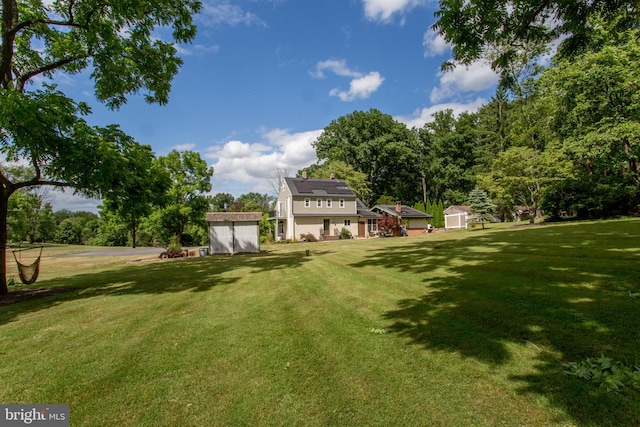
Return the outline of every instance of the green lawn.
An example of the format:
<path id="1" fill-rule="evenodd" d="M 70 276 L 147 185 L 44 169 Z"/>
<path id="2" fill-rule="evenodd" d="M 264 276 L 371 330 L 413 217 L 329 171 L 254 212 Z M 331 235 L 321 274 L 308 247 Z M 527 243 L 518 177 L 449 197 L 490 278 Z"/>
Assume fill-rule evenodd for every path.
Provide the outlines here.
<path id="1" fill-rule="evenodd" d="M 58 256 L 63 250 L 45 250 L 39 287 L 75 288 L 70 292 L 0 307 L 0 403 L 70 403 L 72 425 L 121 426 L 290 425 L 445 426 L 640 425 L 640 392 L 629 389 L 607 393 L 594 384 L 564 375 L 561 363 L 605 355 L 631 366 L 640 364 L 640 221 L 633 219 L 515 228 L 502 225 L 483 230 L 458 231 L 411 237 L 265 246 L 262 254 L 195 258 L 156 262 L 127 263 L 127 258 L 69 258 Z"/>

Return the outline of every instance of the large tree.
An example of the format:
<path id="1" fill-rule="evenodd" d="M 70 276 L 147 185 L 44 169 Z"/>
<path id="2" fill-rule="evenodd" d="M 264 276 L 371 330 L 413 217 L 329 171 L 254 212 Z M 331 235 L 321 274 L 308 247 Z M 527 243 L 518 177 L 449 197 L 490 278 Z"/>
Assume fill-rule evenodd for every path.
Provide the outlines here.
<path id="1" fill-rule="evenodd" d="M 401 199 L 407 203 L 412 204 L 419 199 L 421 185 L 420 174 L 417 164 L 417 150 L 415 137 L 405 125 L 396 121 L 391 116 L 374 109 L 365 112 L 356 111 L 331 122 L 313 144 L 319 160 L 335 160 L 343 162 L 366 175 L 371 191 L 364 203 L 369 205 L 383 195 L 388 194 L 397 200 Z"/>
<path id="2" fill-rule="evenodd" d="M 84 118 L 90 111 L 86 104 L 75 102 L 53 84 L 58 73 L 77 75 L 88 68 L 94 84 L 96 98 L 111 108 L 118 108 L 126 102 L 127 95 L 142 93 L 148 102 L 167 103 L 171 81 L 182 63 L 173 44 L 190 42 L 195 36 L 196 29 L 191 16 L 201 8 L 198 0 L 136 0 L 125 2 L 106 2 L 99 0 L 2 0 L 1 18 L 0 76 L 0 151 L 8 161 L 21 161 L 32 165 L 34 173 L 28 180 L 14 181 L 0 169 L 0 252 L 0 294 L 6 294 L 6 219 L 9 196 L 21 188 L 43 185 L 71 187 L 86 195 L 99 196 L 109 189 L 119 185 L 123 174 L 136 172 L 126 169 L 126 159 L 132 147 L 128 138 L 111 128 L 91 127 Z M 164 41 L 155 31 L 172 29 L 169 41 Z"/>
<path id="3" fill-rule="evenodd" d="M 461 204 L 465 202 L 467 195 L 475 186 L 475 179 L 473 172 L 475 161 L 475 149 L 478 139 L 476 135 L 476 115 L 465 113 L 456 119 L 452 110 L 445 110 L 433 114 L 434 121 L 428 123 L 421 129 L 417 130 L 417 137 L 422 155 L 420 164 L 425 182 L 425 193 L 429 198 L 438 199 L 444 199 L 447 204 Z"/>
<path id="4" fill-rule="evenodd" d="M 208 167 L 206 161 L 201 158 L 198 152 L 190 151 L 179 152 L 174 150 L 166 156 L 160 157 L 156 161 L 159 167 L 169 173 L 171 185 L 168 191 L 167 205 L 162 209 L 157 209 L 153 216 L 155 221 L 160 224 L 166 236 L 162 236 L 165 242 L 173 236 L 179 236 L 182 243 L 187 244 L 193 243 L 185 239 L 185 232 L 189 224 L 198 228 L 205 228 L 205 216 L 209 206 L 209 200 L 206 194 L 212 190 L 211 179 L 214 172 L 213 167 Z"/>
<path id="5" fill-rule="evenodd" d="M 552 118 L 541 126 L 555 133 L 557 140 L 562 141 L 562 148 L 577 168 L 577 176 L 557 187 L 553 193 L 554 205 L 561 210 L 570 210 L 581 216 L 594 216 L 626 214 L 640 203 L 640 72 L 637 67 L 640 62 L 640 31 L 636 29 L 617 33 L 601 24 L 598 36 L 601 42 L 588 52 L 571 60 L 557 58 L 552 67 L 544 72 L 537 83 L 540 91 L 538 105 L 543 107 L 543 116 Z"/>
<path id="6" fill-rule="evenodd" d="M 561 39 L 560 53 L 568 57 L 582 53 L 585 48 L 597 42 L 597 26 L 592 24 L 595 17 L 614 24 L 613 30 L 618 31 L 637 27 L 640 22 L 640 13 L 636 0 L 595 0 L 591 1 L 573 0 L 529 0 L 525 1 L 491 0 L 440 0 L 434 27 L 453 47 L 453 63 L 469 64 L 479 59 L 490 60 L 494 69 L 507 73 L 514 62 L 531 60 L 553 42 Z"/>
<path id="7" fill-rule="evenodd" d="M 491 172 L 485 175 L 481 175 L 479 179 L 485 188 L 489 189 L 503 205 L 523 205 L 528 207 L 530 222 L 533 223 L 535 218 L 540 215 L 540 207 L 544 190 L 551 185 L 564 179 L 571 175 L 571 166 L 559 149 L 550 148 L 544 151 L 524 146 L 514 146 L 499 154 L 493 163 Z"/>
<path id="8" fill-rule="evenodd" d="M 168 197 L 167 193 L 171 184 L 168 171 L 159 166 L 149 146 L 141 146 L 133 147 L 127 160 L 128 164 L 128 170 L 135 170 L 137 174 L 126 174 L 121 184 L 103 195 L 103 213 L 110 212 L 125 222 L 129 228 L 133 249 L 137 244 L 136 235 L 141 220 L 150 214 L 154 207 L 163 207 L 167 201 Z"/>

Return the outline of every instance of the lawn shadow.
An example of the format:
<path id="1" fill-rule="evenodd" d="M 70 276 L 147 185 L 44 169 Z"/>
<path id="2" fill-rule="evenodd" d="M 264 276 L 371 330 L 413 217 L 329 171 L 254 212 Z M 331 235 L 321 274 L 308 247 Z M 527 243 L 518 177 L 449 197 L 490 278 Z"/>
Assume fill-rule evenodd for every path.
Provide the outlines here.
<path id="1" fill-rule="evenodd" d="M 0 324 L 8 323 L 22 314 L 42 310 L 69 301 L 100 296 L 153 294 L 175 293 L 187 291 L 194 292 L 205 292 L 215 287 L 232 285 L 247 275 L 277 269 L 289 269 L 299 267 L 309 259 L 299 253 L 282 253 L 262 252 L 258 254 L 247 254 L 228 256 L 214 256 L 186 258 L 130 264 L 118 268 L 92 273 L 84 273 L 40 281 L 29 289 L 53 290 L 52 294 L 43 293 L 43 297 L 35 297 L 9 304 L 0 305 Z M 232 273 L 240 269 L 244 270 L 236 276 Z"/>
<path id="2" fill-rule="evenodd" d="M 409 345 L 417 345 L 426 349 L 453 352 L 499 368 L 511 360 L 510 345 L 514 343 L 537 349 L 535 374 L 511 377 L 519 392 L 541 395 L 568 414 L 580 425 L 638 425 L 640 421 L 640 393 L 630 389 L 618 394 L 600 391 L 596 385 L 565 376 L 560 362 L 577 361 L 603 354 L 633 365 L 640 363 L 640 330 L 635 326 L 640 314 L 640 299 L 631 297 L 629 292 L 639 289 L 640 221 L 629 221 L 626 231 L 620 225 L 582 224 L 477 234 L 473 233 L 458 241 L 407 240 L 406 247 L 384 248 L 371 253 L 367 260 L 351 265 L 357 268 L 374 265 L 421 277 L 427 290 L 421 297 L 400 300 L 396 308 L 383 314 L 383 318 L 390 322 L 386 329 L 406 338 Z"/>

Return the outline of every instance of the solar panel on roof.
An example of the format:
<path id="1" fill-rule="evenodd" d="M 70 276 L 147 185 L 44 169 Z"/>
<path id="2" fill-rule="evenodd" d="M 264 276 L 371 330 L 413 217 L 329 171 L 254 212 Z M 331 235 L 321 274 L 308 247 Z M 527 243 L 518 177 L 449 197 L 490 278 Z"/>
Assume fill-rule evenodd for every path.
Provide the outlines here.
<path id="1" fill-rule="evenodd" d="M 325 192 L 328 194 L 337 194 L 352 195 L 353 193 L 344 183 L 336 180 L 314 180 L 309 179 L 305 180 L 297 180 L 294 182 L 299 193 L 308 194 L 316 194 L 319 192 Z"/>

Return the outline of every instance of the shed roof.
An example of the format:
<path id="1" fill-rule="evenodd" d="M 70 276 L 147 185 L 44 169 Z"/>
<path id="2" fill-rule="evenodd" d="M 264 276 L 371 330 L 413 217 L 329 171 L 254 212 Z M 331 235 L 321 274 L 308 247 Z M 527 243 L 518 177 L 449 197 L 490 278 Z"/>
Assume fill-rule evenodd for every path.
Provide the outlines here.
<path id="1" fill-rule="evenodd" d="M 262 214 L 259 212 L 208 212 L 206 215 L 206 222 L 253 222 L 257 221 L 259 222 L 262 218 Z"/>
<path id="2" fill-rule="evenodd" d="M 346 183 L 345 181 L 337 179 L 328 179 L 298 178 L 286 177 L 285 180 L 293 196 L 327 196 L 350 197 L 355 197 L 355 195 Z"/>
<path id="3" fill-rule="evenodd" d="M 401 211 L 399 212 L 396 211 L 396 205 L 377 205 L 372 208 L 372 210 L 377 210 L 394 216 L 398 215 L 402 218 L 433 218 L 433 216 L 429 214 L 420 211 L 411 207 L 405 205 L 401 205 Z"/>
<path id="4" fill-rule="evenodd" d="M 469 211 L 470 207 L 465 205 L 454 205 L 450 206 L 444 210 L 445 215 L 449 214 L 464 213 L 469 213 Z"/>

